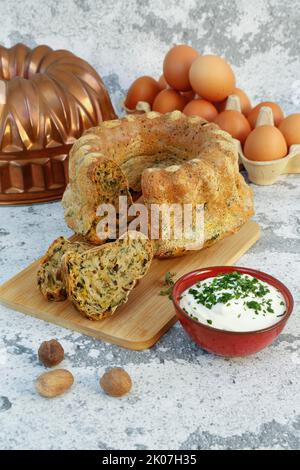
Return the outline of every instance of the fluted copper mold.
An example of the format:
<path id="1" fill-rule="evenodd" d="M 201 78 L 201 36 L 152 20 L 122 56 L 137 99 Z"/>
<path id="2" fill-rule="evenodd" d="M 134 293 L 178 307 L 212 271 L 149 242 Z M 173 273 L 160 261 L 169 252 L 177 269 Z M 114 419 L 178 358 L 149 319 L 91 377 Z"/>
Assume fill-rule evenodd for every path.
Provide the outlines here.
<path id="1" fill-rule="evenodd" d="M 54 50 L 44 45 L 31 49 L 21 43 L 11 48 L 0 47 L 0 204 L 21 204 L 59 199 L 62 195 L 68 179 L 68 152 L 74 141 L 80 137 L 85 130 L 104 120 L 114 119 L 116 116 L 108 94 L 100 77 L 88 63 L 66 50 Z"/>

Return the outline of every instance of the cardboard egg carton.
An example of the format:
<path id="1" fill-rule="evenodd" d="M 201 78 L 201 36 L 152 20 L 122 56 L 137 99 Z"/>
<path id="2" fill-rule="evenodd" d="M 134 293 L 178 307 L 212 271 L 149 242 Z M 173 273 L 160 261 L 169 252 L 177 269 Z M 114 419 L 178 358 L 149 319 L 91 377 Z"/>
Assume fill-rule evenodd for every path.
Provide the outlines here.
<path id="1" fill-rule="evenodd" d="M 121 108 L 128 114 L 141 114 L 151 112 L 151 107 L 149 103 L 145 101 L 138 101 L 135 109 L 130 109 L 125 106 L 125 98 L 121 103 Z"/>
<path id="2" fill-rule="evenodd" d="M 235 139 L 237 144 L 240 162 L 246 168 L 248 175 L 250 181 L 258 185 L 270 185 L 276 182 L 282 174 L 300 173 L 300 144 L 292 145 L 289 149 L 287 156 L 277 160 L 269 161 L 256 161 L 248 160 L 245 156 L 240 142 Z M 256 127 L 264 125 L 270 125 L 274 126 L 274 119 L 272 109 L 269 107 L 261 107 L 256 123 Z M 241 112 L 241 107 L 239 97 L 235 95 L 230 95 L 227 100 L 226 107 L 227 110 L 236 110 Z"/>

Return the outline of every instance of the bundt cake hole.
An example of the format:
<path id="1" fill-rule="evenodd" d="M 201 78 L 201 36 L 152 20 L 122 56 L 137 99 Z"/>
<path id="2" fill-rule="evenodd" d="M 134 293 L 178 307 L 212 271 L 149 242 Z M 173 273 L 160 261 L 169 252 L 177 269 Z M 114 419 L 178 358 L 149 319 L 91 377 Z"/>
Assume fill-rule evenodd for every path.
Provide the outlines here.
<path id="1" fill-rule="evenodd" d="M 147 170 L 154 171 L 158 169 L 164 169 L 177 166 L 180 166 L 183 162 L 188 160 L 188 155 L 177 155 L 172 152 L 165 152 L 161 151 L 150 155 L 140 155 L 134 156 L 129 159 L 122 164 L 121 168 L 123 172 L 126 176 L 128 180 L 129 186 L 133 191 L 140 193 L 142 192 L 141 182 L 144 171 Z"/>

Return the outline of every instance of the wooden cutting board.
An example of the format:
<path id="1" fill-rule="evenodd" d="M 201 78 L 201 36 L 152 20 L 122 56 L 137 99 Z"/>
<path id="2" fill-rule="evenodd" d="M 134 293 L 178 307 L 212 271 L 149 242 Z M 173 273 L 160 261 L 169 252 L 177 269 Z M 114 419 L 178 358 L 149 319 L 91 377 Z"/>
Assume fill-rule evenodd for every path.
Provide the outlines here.
<path id="1" fill-rule="evenodd" d="M 128 302 L 119 308 L 117 312 L 111 317 L 98 322 L 85 319 L 73 306 L 68 300 L 61 302 L 49 302 L 44 299 L 36 286 L 37 261 L 0 286 L 0 302 L 8 307 L 38 318 L 123 347 L 135 350 L 142 350 L 150 347 L 177 321 L 172 303 L 167 296 L 159 296 L 165 275 L 169 271 L 176 274 L 174 280 L 190 271 L 203 267 L 234 264 L 260 237 L 260 228 L 254 221 L 248 221 L 238 233 L 227 238 L 204 250 L 195 252 L 180 258 L 161 260 L 154 259 L 149 272 L 138 284 L 130 294 Z"/>

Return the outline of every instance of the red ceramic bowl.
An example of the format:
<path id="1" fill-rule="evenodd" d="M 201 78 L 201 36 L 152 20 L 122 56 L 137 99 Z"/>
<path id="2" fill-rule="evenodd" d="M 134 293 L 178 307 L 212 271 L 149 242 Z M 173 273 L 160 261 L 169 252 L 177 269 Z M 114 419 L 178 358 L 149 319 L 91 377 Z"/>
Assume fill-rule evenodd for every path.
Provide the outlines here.
<path id="1" fill-rule="evenodd" d="M 173 287 L 172 298 L 178 318 L 183 327 L 191 338 L 202 348 L 211 353 L 222 356 L 229 357 L 238 357 L 245 356 L 256 353 L 270 344 L 276 339 L 283 329 L 288 319 L 292 312 L 294 303 L 293 298 L 289 290 L 277 279 L 263 272 L 257 270 L 234 266 L 218 266 L 200 269 L 186 274 L 179 279 Z M 221 330 L 194 320 L 181 309 L 179 302 L 181 294 L 188 288 L 197 282 L 221 274 L 229 273 L 229 272 L 237 271 L 254 276 L 261 280 L 266 282 L 275 287 L 280 291 L 283 296 L 286 303 L 286 314 L 275 324 L 267 328 L 255 331 L 247 332 L 234 332 Z"/>

